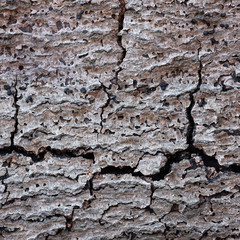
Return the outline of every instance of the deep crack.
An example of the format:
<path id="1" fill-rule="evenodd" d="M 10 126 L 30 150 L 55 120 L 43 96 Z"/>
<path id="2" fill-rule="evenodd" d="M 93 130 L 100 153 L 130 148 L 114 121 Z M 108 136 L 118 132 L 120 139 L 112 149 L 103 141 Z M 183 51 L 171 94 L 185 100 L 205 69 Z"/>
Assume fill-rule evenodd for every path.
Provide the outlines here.
<path id="1" fill-rule="evenodd" d="M 119 34 L 123 28 L 124 24 L 124 20 L 126 9 L 125 4 L 125 0 L 119 0 L 120 4 L 120 9 L 121 9 L 119 14 L 118 23 L 118 32 L 117 41 L 119 46 L 121 47 L 122 51 L 121 57 L 118 63 L 119 66 L 123 61 L 126 55 L 126 48 L 123 47 L 122 40 L 122 36 L 120 35 Z"/>
<path id="2" fill-rule="evenodd" d="M 118 76 L 121 71 L 122 71 L 122 67 L 120 67 L 120 66 L 124 60 L 124 59 L 126 55 L 126 48 L 123 47 L 122 40 L 122 35 L 119 33 L 122 31 L 124 24 L 124 20 L 126 9 L 125 5 L 125 0 L 119 0 L 120 4 L 120 11 L 118 19 L 118 29 L 117 38 L 117 42 L 119 46 L 122 50 L 122 52 L 119 60 L 117 64 L 119 68 L 116 72 L 115 75 L 115 82 L 111 82 L 114 84 L 118 86 L 118 90 L 121 90 L 121 87 L 118 82 Z"/>
<path id="3" fill-rule="evenodd" d="M 90 195 L 93 196 L 93 176 L 89 181 L 89 187 Z"/>
<path id="4" fill-rule="evenodd" d="M 198 50 L 199 69 L 198 70 L 198 83 L 195 89 L 189 94 L 190 100 L 190 104 L 186 111 L 187 118 L 189 123 L 187 134 L 187 144 L 189 145 L 187 149 L 179 151 L 173 154 L 166 154 L 167 160 L 164 166 L 160 169 L 158 173 L 150 175 L 145 175 L 140 172 L 135 172 L 136 167 L 133 168 L 129 166 L 120 167 L 110 166 L 103 168 L 100 172 L 93 174 L 93 177 L 88 182 L 88 184 L 90 195 L 93 195 L 93 180 L 96 175 L 113 174 L 117 175 L 122 174 L 131 174 L 143 178 L 149 178 L 153 181 L 158 181 L 164 179 L 171 171 L 173 163 L 178 163 L 184 159 L 190 159 L 192 154 L 196 154 L 201 157 L 206 167 L 211 167 L 215 168 L 216 172 L 223 171 L 228 171 L 238 173 L 240 173 L 240 166 L 236 164 L 232 164 L 227 167 L 220 165 L 215 156 L 209 156 L 201 149 L 195 147 L 193 138 L 194 134 L 195 124 L 192 114 L 192 110 L 195 104 L 194 95 L 199 91 L 202 84 L 202 63 L 199 54 L 201 47 L 201 45 Z M 15 121 L 14 130 L 11 134 L 11 146 L 0 149 L 0 154 L 5 155 L 13 152 L 19 153 L 25 156 L 32 158 L 33 162 L 38 162 L 44 160 L 45 155 L 48 151 L 55 156 L 62 157 L 64 156 L 69 157 L 74 157 L 81 156 L 87 159 L 92 159 L 94 164 L 94 153 L 89 151 L 89 149 L 78 148 L 74 149 L 65 149 L 61 150 L 48 147 L 39 149 L 37 154 L 31 151 L 27 151 L 24 147 L 14 145 L 14 137 L 18 130 L 18 118 L 19 106 L 17 103 L 18 99 L 17 84 L 17 77 L 14 86 L 15 90 L 14 97 L 14 106 L 16 110 L 14 117 Z M 104 91 L 108 97 L 107 101 L 101 109 L 102 110 L 100 115 L 101 119 L 101 128 L 100 132 L 102 132 L 104 119 L 103 118 L 104 109 L 110 105 L 111 100 L 115 101 L 115 96 L 113 96 L 107 91 L 107 87 L 101 83 Z M 123 30 L 123 25 L 125 9 L 125 4 L 124 0 L 120 0 L 121 11 L 119 15 L 119 31 Z M 124 50 L 119 65 L 121 64 L 126 54 L 126 50 L 122 47 L 122 40 L 121 36 L 118 36 L 118 44 Z M 79 154 L 79 150 L 83 150 L 83 153 Z M 6 164 L 10 165 L 10 163 L 3 163 Z"/>
<path id="5" fill-rule="evenodd" d="M 190 92 L 189 96 L 190 98 L 190 104 L 188 108 L 186 110 L 187 120 L 188 118 L 189 123 L 187 131 L 187 144 L 192 145 L 193 145 L 194 141 L 193 138 L 195 126 L 195 124 L 194 120 L 192 116 L 192 110 L 195 104 L 194 95 L 196 93 L 199 91 L 202 84 L 202 68 L 203 68 L 201 60 L 199 56 L 199 53 L 201 49 L 201 45 L 199 49 L 198 47 L 198 59 L 199 63 L 198 76 L 198 83 L 194 91 Z"/>
<path id="6" fill-rule="evenodd" d="M 0 155 L 4 155 L 13 153 L 14 152 L 22 155 L 31 158 L 33 162 L 40 162 L 44 160 L 45 156 L 48 152 L 57 157 L 67 157 L 71 158 L 78 157 L 82 157 L 86 159 L 92 160 L 94 163 L 94 154 L 91 149 L 81 147 L 74 149 L 64 149 L 62 150 L 58 149 L 54 149 L 49 146 L 44 148 L 45 147 L 40 148 L 37 153 L 36 153 L 32 151 L 27 151 L 24 147 L 15 145 L 7 147 L 5 147 L 0 149 Z M 10 166 L 11 163 L 5 163 L 7 162 L 3 163 L 4 167 L 6 165 Z"/>
<path id="7" fill-rule="evenodd" d="M 209 156 L 201 149 L 199 149 L 193 146 L 194 145 L 190 145 L 187 149 L 179 151 L 173 154 L 168 154 L 166 155 L 167 159 L 167 161 L 164 166 L 160 169 L 158 173 L 149 175 L 145 175 L 140 172 L 135 172 L 136 167 L 125 166 L 123 167 L 108 166 L 104 168 L 101 169 L 101 172 L 93 174 L 95 175 L 99 175 L 112 174 L 116 175 L 131 174 L 132 176 L 139 177 L 145 180 L 149 178 L 153 181 L 158 181 L 162 180 L 171 172 L 173 163 L 178 163 L 185 159 L 191 159 L 192 155 L 193 154 L 197 154 L 196 155 L 201 157 L 205 167 L 211 167 L 215 168 L 216 172 L 231 172 L 240 173 L 240 166 L 233 164 L 229 165 L 228 167 L 220 165 L 219 163 L 214 156 Z"/>
<path id="8" fill-rule="evenodd" d="M 72 212 L 69 216 L 65 216 L 66 222 L 66 230 L 70 232 L 72 230 L 73 222 L 74 211 L 75 209 L 79 209 L 79 207 L 78 206 L 74 206 L 72 210 Z"/>
<path id="9" fill-rule="evenodd" d="M 16 78 L 13 88 L 14 86 L 15 91 L 13 97 L 14 97 L 14 101 L 13 105 L 15 108 L 14 121 L 15 119 L 14 130 L 15 131 L 11 132 L 10 142 L 11 146 L 12 149 L 14 146 L 14 138 L 16 134 L 18 131 L 18 119 L 19 107 L 21 107 L 17 104 L 18 100 L 18 96 L 17 83 L 17 76 Z"/>

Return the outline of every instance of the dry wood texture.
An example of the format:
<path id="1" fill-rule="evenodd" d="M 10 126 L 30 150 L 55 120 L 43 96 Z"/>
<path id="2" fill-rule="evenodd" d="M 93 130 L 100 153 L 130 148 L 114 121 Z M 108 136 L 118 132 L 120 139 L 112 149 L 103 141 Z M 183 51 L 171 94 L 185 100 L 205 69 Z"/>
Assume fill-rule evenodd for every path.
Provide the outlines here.
<path id="1" fill-rule="evenodd" d="M 98 240 L 123 239 L 210 239 L 240 239 L 240 126 L 240 0 L 50 0 L 0 0 L 0 197 L 0 239 L 18 240 L 51 239 L 75 240 L 80 239 Z"/>

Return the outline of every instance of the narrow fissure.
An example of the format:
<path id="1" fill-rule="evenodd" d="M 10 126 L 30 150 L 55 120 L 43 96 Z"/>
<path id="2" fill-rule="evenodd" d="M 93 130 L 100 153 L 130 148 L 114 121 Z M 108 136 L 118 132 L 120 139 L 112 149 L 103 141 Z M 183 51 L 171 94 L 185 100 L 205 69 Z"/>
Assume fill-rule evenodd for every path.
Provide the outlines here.
<path id="1" fill-rule="evenodd" d="M 117 38 L 117 42 L 122 51 L 120 58 L 117 64 L 117 65 L 119 68 L 115 73 L 115 77 L 112 81 L 111 79 L 111 83 L 116 85 L 118 86 L 118 90 L 121 90 L 121 88 L 118 82 L 118 76 L 121 71 L 122 71 L 122 67 L 120 67 L 126 55 L 126 48 L 123 47 L 122 40 L 122 36 L 120 35 L 119 34 L 123 28 L 124 22 L 125 13 L 126 9 L 125 4 L 125 0 L 119 0 L 120 6 L 120 10 L 118 18 L 118 27 Z M 110 105 L 111 100 L 116 101 L 115 97 L 108 93 L 106 86 L 105 86 L 102 84 L 101 84 L 105 93 L 106 93 L 108 97 L 107 101 L 101 109 L 100 118 L 101 119 L 100 126 L 100 133 L 102 133 L 104 119 L 103 118 L 104 109 Z"/>
<path id="2" fill-rule="evenodd" d="M 75 208 L 73 208 L 72 212 L 69 216 L 65 216 L 66 222 L 66 230 L 70 232 L 72 228 L 73 224 L 73 217 Z"/>
<path id="3" fill-rule="evenodd" d="M 122 50 L 122 54 L 120 59 L 118 63 L 119 66 L 123 61 L 126 55 L 126 48 L 123 47 L 122 40 L 122 36 L 120 35 L 119 34 L 123 28 L 124 24 L 124 20 L 126 9 L 125 4 L 125 0 L 119 0 L 120 4 L 120 9 L 121 9 L 119 14 L 118 23 L 118 33 L 117 40 L 118 44 L 121 48 Z"/>
<path id="4" fill-rule="evenodd" d="M 120 67 L 120 66 L 124 60 L 124 59 L 126 55 L 126 48 L 123 47 L 122 40 L 122 36 L 119 34 L 123 28 L 124 24 L 124 20 L 126 9 L 125 4 L 125 0 L 119 0 L 120 4 L 120 11 L 118 19 L 118 29 L 117 38 L 117 42 L 119 46 L 122 50 L 122 52 L 119 60 L 117 64 L 119 67 L 115 74 L 115 82 L 111 82 L 114 84 L 118 86 L 118 90 L 121 90 L 121 87 L 118 82 L 118 76 L 121 71 L 122 71 L 122 67 Z"/>
<path id="5" fill-rule="evenodd" d="M 135 172 L 136 167 L 134 168 L 128 166 L 120 167 L 108 166 L 102 169 L 100 173 L 95 173 L 99 175 L 110 174 L 120 175 L 118 174 L 131 174 L 134 176 L 138 176 L 142 178 L 146 177 L 150 178 L 154 181 L 158 181 L 164 179 L 166 175 L 170 173 L 173 163 L 179 163 L 182 159 L 191 159 L 191 154 L 195 154 L 200 155 L 206 167 L 215 167 L 216 172 L 223 171 L 228 171 L 238 173 L 240 173 L 240 166 L 236 164 L 232 164 L 227 167 L 219 164 L 217 160 L 214 156 L 209 156 L 201 149 L 196 148 L 193 144 L 194 142 L 193 136 L 194 134 L 195 124 L 194 120 L 192 116 L 192 110 L 195 104 L 194 95 L 196 93 L 199 91 L 202 83 L 202 70 L 203 66 L 201 61 L 199 57 L 198 83 L 194 91 L 191 92 L 189 96 L 190 98 L 190 104 L 186 111 L 187 118 L 189 122 L 187 133 L 187 144 L 189 145 L 187 149 L 179 151 L 173 154 L 167 154 L 166 156 L 168 160 L 164 166 L 160 169 L 158 173 L 151 175 L 144 175 L 140 172 Z M 15 115 L 14 117 L 15 121 L 14 130 L 11 134 L 11 146 L 0 149 L 0 155 L 8 154 L 14 151 L 28 157 L 31 157 L 34 162 L 38 162 L 44 160 L 44 155 L 48 152 L 52 153 L 54 156 L 63 157 L 73 157 L 82 156 L 83 158 L 90 159 L 94 160 L 94 154 L 86 149 L 81 149 L 85 151 L 85 153 L 79 154 L 78 153 L 81 148 L 78 148 L 73 150 L 67 149 L 61 150 L 48 147 L 40 149 L 38 155 L 31 151 L 28 151 L 22 147 L 14 145 L 14 137 L 18 130 L 18 118 L 19 106 L 17 103 L 18 99 L 17 84 L 17 77 L 14 86 L 15 90 L 14 97 L 14 105 L 16 109 Z M 105 104 L 102 108 L 101 115 L 100 113 L 101 121 L 101 128 L 100 132 L 102 132 L 103 124 L 104 120 L 103 117 L 104 109 L 109 106 L 112 97 L 110 93 L 108 93 L 107 89 L 102 83 L 103 90 L 107 94 L 108 98 Z M 123 25 L 125 10 L 125 0 L 120 0 L 121 11 L 119 15 L 119 26 L 118 30 L 120 31 L 123 29 Z M 118 44 L 123 50 L 122 58 L 119 64 L 120 65 L 123 60 L 125 56 L 126 52 L 121 43 L 122 37 L 118 35 Z M 89 186 L 90 194 L 93 195 L 93 177 L 89 181 Z M 201 46 L 198 50 L 198 56 L 201 48 Z"/>
<path id="6" fill-rule="evenodd" d="M 107 87 L 102 84 L 101 83 L 104 92 L 105 92 L 108 97 L 107 101 L 106 102 L 101 108 L 100 119 L 101 119 L 100 124 L 100 133 L 102 133 L 103 126 L 103 122 L 106 120 L 103 119 L 104 109 L 107 108 L 110 104 L 111 100 L 111 96 L 109 92 L 108 94 Z"/>
<path id="7" fill-rule="evenodd" d="M 92 177 L 89 181 L 89 187 L 90 195 L 93 196 L 93 179 Z"/>
<path id="8" fill-rule="evenodd" d="M 146 207 L 146 210 L 150 212 L 152 215 L 152 213 L 156 215 L 156 214 L 152 207 L 151 207 L 153 200 L 153 195 L 155 191 L 155 188 L 153 183 L 151 183 L 151 189 L 150 202 L 149 206 Z"/>
<path id="9" fill-rule="evenodd" d="M 14 120 L 15 120 L 14 126 L 14 130 L 15 131 L 11 132 L 10 140 L 11 148 L 15 147 L 14 146 L 14 139 L 15 135 L 18 131 L 18 119 L 19 107 L 21 107 L 17 104 L 18 100 L 18 96 L 17 83 L 17 76 L 16 78 L 13 88 L 14 86 L 14 93 L 13 98 L 14 96 L 14 101 L 13 105 L 15 108 Z"/>
<path id="10" fill-rule="evenodd" d="M 192 145 L 193 145 L 194 142 L 193 137 L 195 128 L 195 124 L 194 120 L 192 116 L 192 110 L 195 104 L 194 95 L 196 93 L 199 91 L 202 84 L 202 70 L 203 66 L 201 60 L 199 56 L 199 52 L 201 48 L 201 46 L 198 50 L 199 65 L 198 74 L 198 83 L 194 91 L 191 92 L 189 96 L 190 98 L 190 104 L 188 108 L 186 110 L 187 120 L 188 118 L 189 123 L 187 131 L 187 144 Z"/>

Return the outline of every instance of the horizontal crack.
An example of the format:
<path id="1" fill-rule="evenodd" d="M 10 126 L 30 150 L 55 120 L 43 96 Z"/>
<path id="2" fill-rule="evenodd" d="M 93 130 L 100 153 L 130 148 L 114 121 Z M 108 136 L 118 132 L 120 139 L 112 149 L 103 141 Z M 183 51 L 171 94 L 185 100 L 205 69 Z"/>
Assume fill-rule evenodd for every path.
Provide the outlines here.
<path id="1" fill-rule="evenodd" d="M 4 155 L 13 153 L 14 152 L 20 154 L 24 156 L 29 157 L 34 161 L 32 162 L 38 162 L 43 161 L 45 156 L 48 152 L 57 157 L 67 157 L 71 158 L 76 157 L 82 157 L 86 159 L 93 160 L 93 164 L 95 162 L 94 159 L 94 153 L 89 149 L 80 147 L 75 149 L 63 149 L 63 150 L 51 148 L 49 146 L 45 148 L 43 147 L 39 149 L 37 155 L 35 152 L 31 151 L 27 151 L 26 149 L 21 146 L 13 145 L 14 146 L 5 147 L 0 149 L 0 155 Z M 11 163 L 4 163 L 10 166 Z"/>
<path id="2" fill-rule="evenodd" d="M 215 168 L 216 172 L 231 172 L 240 173 L 240 165 L 234 164 L 227 166 L 220 165 L 217 159 L 213 156 L 209 156 L 201 149 L 197 148 L 193 145 L 189 145 L 187 149 L 179 151 L 173 154 L 166 154 L 167 161 L 163 167 L 159 169 L 158 173 L 150 175 L 145 175 L 140 172 L 135 172 L 136 167 L 125 166 L 121 167 L 109 166 L 102 168 L 100 172 L 96 172 L 93 176 L 89 181 L 88 186 L 91 195 L 93 195 L 93 190 L 92 181 L 96 175 L 114 174 L 115 175 L 132 174 L 133 176 L 137 176 L 143 178 L 147 177 L 154 181 L 158 181 L 164 179 L 171 171 L 173 163 L 178 163 L 184 159 L 190 159 L 192 154 L 195 154 L 201 157 L 203 162 L 206 167 L 211 167 Z M 24 156 L 29 157 L 35 162 L 43 161 L 45 156 L 48 152 L 57 157 L 68 157 L 72 158 L 77 157 L 82 157 L 93 161 L 93 165 L 95 162 L 94 157 L 94 153 L 92 150 L 83 148 L 69 149 L 60 150 L 49 147 L 39 149 L 38 155 L 31 151 L 27 151 L 27 150 L 20 146 L 11 146 L 0 149 L 0 155 L 10 154 L 14 152 L 21 154 Z M 10 166 L 11 163 L 4 162 L 2 166 Z"/>
<path id="3" fill-rule="evenodd" d="M 187 149 L 179 151 L 173 154 L 168 154 L 166 155 L 167 159 L 167 161 L 164 166 L 160 169 L 158 173 L 149 175 L 145 175 L 140 172 L 135 172 L 136 167 L 125 166 L 123 167 L 108 166 L 104 168 L 101 169 L 101 172 L 97 173 L 95 173 L 95 175 L 99 175 L 112 174 L 117 175 L 130 174 L 133 176 L 144 178 L 149 178 L 153 181 L 157 181 L 162 180 L 171 172 L 173 163 L 178 163 L 185 159 L 190 159 L 192 154 L 195 154 L 201 157 L 205 167 L 211 167 L 215 168 L 216 172 L 231 172 L 240 173 L 240 166 L 235 164 L 234 164 L 227 166 L 229 167 L 220 165 L 217 160 L 214 156 L 209 156 L 201 149 L 199 149 L 193 146 L 194 145 L 190 145 Z"/>

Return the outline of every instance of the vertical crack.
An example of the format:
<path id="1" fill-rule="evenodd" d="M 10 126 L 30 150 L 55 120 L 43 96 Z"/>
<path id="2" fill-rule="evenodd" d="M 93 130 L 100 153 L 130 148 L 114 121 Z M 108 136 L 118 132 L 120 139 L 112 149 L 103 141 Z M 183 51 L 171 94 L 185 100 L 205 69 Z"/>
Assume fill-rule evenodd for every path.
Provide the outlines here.
<path id="1" fill-rule="evenodd" d="M 70 215 L 68 216 L 64 216 L 66 220 L 66 230 L 70 232 L 72 230 L 73 222 L 74 211 L 75 209 L 79 209 L 79 207 L 78 206 L 74 206 Z"/>
<path id="2" fill-rule="evenodd" d="M 151 189 L 150 202 L 149 206 L 146 207 L 146 211 L 147 210 L 152 214 L 153 212 L 156 216 L 156 214 L 152 207 L 151 207 L 153 200 L 153 195 L 155 191 L 155 188 L 152 182 L 151 183 Z"/>
<path id="3" fill-rule="evenodd" d="M 112 83 L 118 86 L 118 90 L 121 90 L 121 87 L 118 82 L 118 78 L 119 74 L 122 70 L 122 67 L 120 67 L 126 55 L 126 48 L 123 47 L 122 40 L 122 36 L 120 33 L 123 28 L 124 24 L 124 20 L 126 9 L 126 5 L 125 0 L 119 0 L 120 6 L 120 10 L 118 18 L 118 27 L 117 38 L 117 42 L 122 51 L 120 58 L 117 64 L 118 68 L 118 69 L 115 73 L 115 78 L 112 80 L 111 81 Z M 111 94 L 107 92 L 107 88 L 101 83 L 102 86 L 104 91 L 107 95 L 108 97 L 107 101 L 101 109 L 100 118 L 101 118 L 100 127 L 100 133 L 102 133 L 104 119 L 103 118 L 104 109 L 109 106 L 111 100 L 112 100 L 117 103 L 116 96 L 112 96 Z"/>
<path id="4" fill-rule="evenodd" d="M 101 129 L 100 127 L 100 133 L 102 133 L 103 125 L 103 121 L 104 123 L 105 119 L 103 119 L 104 109 L 108 107 L 110 103 L 112 97 L 110 93 L 108 93 L 107 88 L 106 86 L 105 86 L 101 83 L 103 90 L 107 95 L 108 98 L 106 102 L 101 108 L 100 119 L 101 119 L 100 124 Z"/>
<path id="5" fill-rule="evenodd" d="M 15 108 L 14 121 L 15 119 L 14 130 L 15 131 L 11 132 L 10 143 L 11 143 L 10 148 L 13 149 L 14 147 L 14 139 L 16 132 L 17 134 L 18 128 L 18 119 L 19 107 L 21 107 L 17 104 L 18 100 L 17 82 L 17 81 L 17 76 L 16 79 L 13 88 L 14 86 L 15 91 L 14 92 L 13 98 L 14 96 L 14 101 L 13 105 Z"/>
<path id="6" fill-rule="evenodd" d="M 121 47 L 122 51 L 121 57 L 118 63 L 119 66 L 123 61 L 126 55 L 126 48 L 123 47 L 122 42 L 122 36 L 119 34 L 123 28 L 124 24 L 124 20 L 126 9 L 125 4 L 125 0 L 119 0 L 120 4 L 120 9 L 121 9 L 119 14 L 118 23 L 118 31 L 117 42 L 120 47 Z"/>
<path id="7" fill-rule="evenodd" d="M 186 110 L 187 120 L 188 118 L 189 123 L 187 131 L 187 144 L 189 144 L 189 146 L 193 146 L 193 142 L 194 142 L 193 138 L 194 134 L 195 124 L 194 120 L 192 116 L 192 110 L 195 104 L 194 95 L 196 93 L 199 91 L 202 84 L 202 68 L 203 68 L 201 60 L 199 56 L 199 53 L 201 49 L 201 44 L 200 47 L 198 49 L 198 59 L 199 63 L 198 76 L 198 83 L 195 89 L 191 92 L 190 92 L 189 96 L 190 100 L 190 104 L 188 108 Z"/>
<path id="8" fill-rule="evenodd" d="M 89 181 L 89 187 L 90 195 L 93 196 L 93 179 L 92 177 Z"/>
<path id="9" fill-rule="evenodd" d="M 119 84 L 118 83 L 118 76 L 121 71 L 122 71 L 122 67 L 120 67 L 126 55 L 126 48 L 123 47 L 122 40 L 122 35 L 120 33 L 123 28 L 124 24 L 124 16 L 125 18 L 126 7 L 125 0 L 119 0 L 120 4 L 120 11 L 118 19 L 118 27 L 117 42 L 119 46 L 122 50 L 121 56 L 117 64 L 119 68 L 116 72 L 115 75 L 115 82 L 111 82 L 114 84 L 118 86 L 118 90 L 121 90 L 121 88 Z"/>

